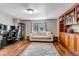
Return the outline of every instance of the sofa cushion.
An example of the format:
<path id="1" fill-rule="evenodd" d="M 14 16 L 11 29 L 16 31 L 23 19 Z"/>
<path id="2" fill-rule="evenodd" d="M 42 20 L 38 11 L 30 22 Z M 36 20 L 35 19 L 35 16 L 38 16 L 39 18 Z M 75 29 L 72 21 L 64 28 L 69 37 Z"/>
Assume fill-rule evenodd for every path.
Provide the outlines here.
<path id="1" fill-rule="evenodd" d="M 36 32 L 31 34 L 30 35 L 30 40 L 33 41 L 53 41 L 52 36 L 50 32 L 37 32 L 39 33 Z"/>
<path id="2" fill-rule="evenodd" d="M 33 36 L 30 38 L 37 39 L 37 38 L 40 39 L 51 39 L 51 37 L 47 36 Z"/>

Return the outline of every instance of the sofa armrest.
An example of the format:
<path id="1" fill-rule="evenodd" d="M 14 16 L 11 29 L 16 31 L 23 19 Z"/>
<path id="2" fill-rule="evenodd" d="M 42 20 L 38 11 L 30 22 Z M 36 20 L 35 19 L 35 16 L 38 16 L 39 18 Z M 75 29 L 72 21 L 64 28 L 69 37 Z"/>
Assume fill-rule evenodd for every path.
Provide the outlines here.
<path id="1" fill-rule="evenodd" d="M 29 35 L 32 36 L 32 34 Z"/>
<path id="2" fill-rule="evenodd" d="M 53 36 L 55 35 L 51 34 L 51 38 L 53 41 Z"/>

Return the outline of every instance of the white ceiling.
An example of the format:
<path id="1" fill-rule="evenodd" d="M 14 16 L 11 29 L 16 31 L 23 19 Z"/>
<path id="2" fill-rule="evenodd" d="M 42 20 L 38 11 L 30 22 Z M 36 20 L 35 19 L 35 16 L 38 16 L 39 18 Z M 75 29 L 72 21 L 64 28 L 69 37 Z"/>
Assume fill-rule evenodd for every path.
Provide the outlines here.
<path id="1" fill-rule="evenodd" d="M 27 20 L 37 20 L 40 19 L 38 20 L 45 19 L 55 19 L 59 17 L 64 11 L 71 7 L 72 4 L 70 3 L 0 3 L 0 14 L 6 14 L 8 16 L 20 19 Z M 24 12 L 27 8 L 28 9 L 29 8 L 33 9 L 37 12 L 33 14 L 28 14 Z"/>

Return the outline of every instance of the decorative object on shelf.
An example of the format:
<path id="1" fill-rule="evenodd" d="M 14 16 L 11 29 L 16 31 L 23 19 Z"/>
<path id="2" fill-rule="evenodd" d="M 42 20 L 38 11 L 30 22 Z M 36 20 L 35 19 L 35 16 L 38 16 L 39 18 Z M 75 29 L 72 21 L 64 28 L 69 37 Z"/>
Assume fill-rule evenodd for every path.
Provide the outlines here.
<path id="1" fill-rule="evenodd" d="M 79 7 L 77 7 L 77 12 L 79 15 Z"/>

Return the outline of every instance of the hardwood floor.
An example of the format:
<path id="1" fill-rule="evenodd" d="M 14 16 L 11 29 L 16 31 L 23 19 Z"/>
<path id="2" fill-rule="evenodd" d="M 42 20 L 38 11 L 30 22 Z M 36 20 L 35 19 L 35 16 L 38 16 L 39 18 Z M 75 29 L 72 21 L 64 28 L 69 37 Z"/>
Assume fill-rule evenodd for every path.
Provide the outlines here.
<path id="1" fill-rule="evenodd" d="M 21 54 L 24 50 L 26 48 L 30 45 L 31 42 L 26 40 L 22 40 L 22 41 L 17 42 L 14 44 L 9 45 L 0 50 L 0 56 L 19 56 L 19 54 Z M 56 42 L 51 44 L 55 44 L 54 45 L 61 56 L 74 56 L 74 54 L 72 53 L 67 49 L 60 44 L 61 43 Z"/>
<path id="2" fill-rule="evenodd" d="M 30 46 L 30 42 L 26 40 L 22 40 L 22 41 L 17 42 L 14 44 L 9 45 L 0 50 L 0 56 L 16 56 L 20 54 L 29 44 Z"/>
<path id="3" fill-rule="evenodd" d="M 62 46 L 59 42 L 55 42 L 54 45 L 61 56 L 75 56 L 75 54 L 74 54 L 67 49 L 66 47 Z"/>

